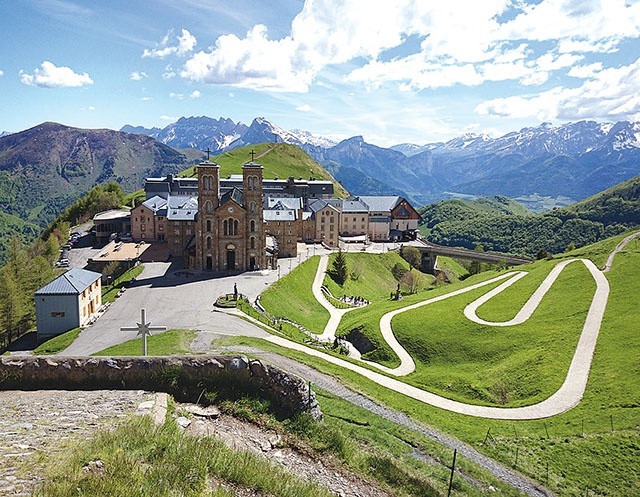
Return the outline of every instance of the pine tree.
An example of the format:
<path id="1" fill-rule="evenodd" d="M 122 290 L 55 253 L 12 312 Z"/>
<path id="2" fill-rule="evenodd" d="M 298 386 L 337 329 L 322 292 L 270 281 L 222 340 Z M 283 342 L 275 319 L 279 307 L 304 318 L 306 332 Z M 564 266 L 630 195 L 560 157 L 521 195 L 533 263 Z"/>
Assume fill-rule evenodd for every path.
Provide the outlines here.
<path id="1" fill-rule="evenodd" d="M 342 286 L 345 282 L 348 276 L 348 270 L 346 258 L 343 252 L 339 250 L 333 262 L 331 274 L 330 274 L 336 283 Z"/>

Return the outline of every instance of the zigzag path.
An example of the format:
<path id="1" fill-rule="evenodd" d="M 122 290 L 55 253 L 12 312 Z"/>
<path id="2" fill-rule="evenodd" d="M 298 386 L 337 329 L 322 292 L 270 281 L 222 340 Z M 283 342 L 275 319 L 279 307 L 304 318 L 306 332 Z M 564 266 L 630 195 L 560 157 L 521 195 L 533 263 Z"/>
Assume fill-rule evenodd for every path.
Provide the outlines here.
<path id="1" fill-rule="evenodd" d="M 415 371 L 415 364 L 409 353 L 401 346 L 395 337 L 391 325 L 392 318 L 401 313 L 450 298 L 502 280 L 506 280 L 499 286 L 467 305 L 463 313 L 470 320 L 489 326 L 511 326 L 522 323 L 529 319 L 565 267 L 573 262 L 583 262 L 596 282 L 596 289 L 577 345 L 565 379 L 559 390 L 542 402 L 525 407 L 507 408 L 482 406 L 455 401 L 426 391 L 370 369 L 275 335 L 268 336 L 267 340 L 275 344 L 321 358 L 331 363 L 350 370 L 392 390 L 433 406 L 461 414 L 494 419 L 513 420 L 529 420 L 549 417 L 565 412 L 579 403 L 585 391 L 594 351 L 609 295 L 609 284 L 603 273 L 589 259 L 571 259 L 557 264 L 513 319 L 500 323 L 487 322 L 477 317 L 476 309 L 529 273 L 522 271 L 514 271 L 480 283 L 386 313 L 380 320 L 380 330 L 384 338 L 400 359 L 401 364 L 393 369 L 372 363 L 368 363 L 394 376 L 403 376 Z M 330 313 L 331 317 L 319 339 L 332 342 L 339 323 L 346 310 L 334 308 L 324 297 L 320 289 L 328 263 L 328 255 L 323 255 L 319 264 L 312 287 L 313 295 Z M 610 268 L 615 255 L 640 232 L 626 237 L 611 254 L 604 269 Z"/>

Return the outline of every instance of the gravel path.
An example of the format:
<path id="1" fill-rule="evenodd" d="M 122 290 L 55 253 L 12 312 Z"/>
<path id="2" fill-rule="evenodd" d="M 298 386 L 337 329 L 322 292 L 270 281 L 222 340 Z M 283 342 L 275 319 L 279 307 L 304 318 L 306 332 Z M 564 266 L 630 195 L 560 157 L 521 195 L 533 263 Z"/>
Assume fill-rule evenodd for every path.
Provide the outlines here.
<path id="1" fill-rule="evenodd" d="M 316 386 L 388 420 L 405 427 L 418 432 L 428 438 L 451 449 L 457 449 L 458 453 L 491 473 L 497 478 L 527 495 L 534 497 L 542 497 L 555 495 L 541 485 L 529 479 L 517 472 L 481 454 L 470 446 L 448 435 L 414 421 L 405 414 L 376 403 L 370 399 L 347 388 L 340 381 L 329 375 L 320 372 L 311 367 L 277 354 L 250 347 L 232 347 L 233 351 L 255 356 L 295 374 L 312 383 Z"/>

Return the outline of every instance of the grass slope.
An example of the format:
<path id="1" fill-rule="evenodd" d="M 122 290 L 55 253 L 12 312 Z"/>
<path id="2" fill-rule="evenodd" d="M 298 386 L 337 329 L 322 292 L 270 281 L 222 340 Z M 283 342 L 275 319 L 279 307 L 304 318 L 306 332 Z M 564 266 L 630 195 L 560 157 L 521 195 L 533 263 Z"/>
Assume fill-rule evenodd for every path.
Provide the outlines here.
<path id="1" fill-rule="evenodd" d="M 345 198 L 349 195 L 340 184 L 321 166 L 297 146 L 283 143 L 262 143 L 236 149 L 211 158 L 220 165 L 220 172 L 221 178 L 234 174 L 242 174 L 242 166 L 252 159 L 251 151 L 255 152 L 254 161 L 264 166 L 263 174 L 265 179 L 286 179 L 290 177 L 306 179 L 312 177 L 319 180 L 331 180 L 334 184 L 335 196 Z M 195 176 L 195 166 L 186 170 L 183 174 L 189 176 Z"/>
<path id="2" fill-rule="evenodd" d="M 361 376 L 299 353 L 287 352 L 263 343 L 261 347 L 275 350 L 297 358 L 337 377 L 356 390 L 370 395 L 378 401 L 405 412 L 415 419 L 452 433 L 481 451 L 543 483 L 554 492 L 564 496 L 601 495 L 624 496 L 637 494 L 640 484 L 637 462 L 640 458 L 640 387 L 640 364 L 637 360 L 640 342 L 635 323 L 640 319 L 640 310 L 633 296 L 640 292 L 640 278 L 636 269 L 640 261 L 640 242 L 633 241 L 617 256 L 612 269 L 607 275 L 611 291 L 584 398 L 574 409 L 550 419 L 515 422 L 472 418 L 440 410 L 388 391 Z M 483 397 L 499 402 L 505 398 L 513 405 L 524 403 L 522 398 L 541 399 L 552 391 L 562 375 L 573 352 L 577 335 L 576 325 L 582 323 L 593 289 L 592 279 L 577 262 L 567 268 L 532 320 L 532 344 L 526 343 L 525 337 L 496 337 L 499 343 L 517 348 L 524 346 L 530 353 L 505 354 L 490 339 L 480 346 L 487 352 L 471 350 L 470 357 L 490 365 L 486 373 L 493 381 L 484 380 L 484 372 L 475 372 L 477 383 L 448 385 L 441 379 L 435 378 L 452 397 L 451 390 L 456 387 L 461 397 Z M 508 319 L 549 271 L 555 260 L 530 266 L 532 274 L 516 284 L 509 293 L 488 303 L 478 311 L 483 318 Z M 562 257 L 587 257 L 602 267 L 608 254 L 623 239 L 622 235 L 571 252 Z M 374 306 L 347 314 L 341 327 L 348 327 L 348 321 L 375 323 L 392 306 L 387 302 L 378 309 Z M 408 323 L 406 338 L 417 347 L 423 339 L 427 353 L 434 347 L 426 338 L 426 333 L 411 334 L 415 319 Z M 466 359 L 466 346 L 452 343 L 453 351 L 437 350 L 441 358 Z M 458 333 L 457 341 L 476 340 L 487 331 L 462 323 L 467 328 L 464 334 Z M 457 377 L 458 364 L 438 364 L 442 377 Z M 436 316 L 430 316 L 428 320 L 438 323 L 451 317 L 445 308 Z M 415 376 L 424 381 L 431 373 L 428 361 Z M 466 279 L 465 286 L 491 274 Z M 450 311 L 461 302 L 447 301 Z M 256 345 L 260 340 L 236 339 Z M 428 293 L 434 296 L 443 290 L 437 289 Z M 467 293 L 466 301 L 470 302 L 475 296 Z M 446 291 L 454 290 L 459 285 L 450 285 Z M 537 359 L 535 353 L 541 354 L 544 360 Z M 505 385 L 495 385 L 500 378 Z M 367 317 L 362 313 L 376 313 Z"/>
<path id="3" fill-rule="evenodd" d="M 397 264 L 401 264 L 405 269 L 409 269 L 409 264 L 395 252 L 388 252 L 383 254 L 351 253 L 345 253 L 349 277 L 342 287 L 326 274 L 323 283 L 331 292 L 334 297 L 339 297 L 343 295 L 360 296 L 372 302 L 388 299 L 391 292 L 396 290 L 397 283 L 390 270 Z M 328 266 L 329 271 L 335 259 L 336 253 L 330 255 Z"/>
<path id="4" fill-rule="evenodd" d="M 329 313 L 314 298 L 312 292 L 312 285 L 317 269 L 319 261 L 319 256 L 314 256 L 297 267 L 293 271 L 276 282 L 260 296 L 261 303 L 271 316 L 278 317 L 285 317 L 303 326 L 314 333 L 321 333 L 329 320 Z"/>

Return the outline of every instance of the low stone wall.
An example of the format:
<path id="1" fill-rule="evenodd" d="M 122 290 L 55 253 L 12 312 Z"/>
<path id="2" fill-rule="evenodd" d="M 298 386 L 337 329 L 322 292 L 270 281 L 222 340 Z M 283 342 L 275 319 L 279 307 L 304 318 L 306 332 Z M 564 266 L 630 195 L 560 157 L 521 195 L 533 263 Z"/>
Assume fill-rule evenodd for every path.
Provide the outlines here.
<path id="1" fill-rule="evenodd" d="M 179 356 L 157 357 L 60 357 L 56 356 L 26 357 L 5 356 L 0 358 L 0 389 L 5 390 L 137 390 L 160 391 L 172 394 L 178 401 L 205 402 L 213 397 L 236 399 L 245 396 L 256 396 L 270 400 L 276 414 L 287 417 L 306 410 L 316 419 L 322 418 L 322 414 L 313 392 L 302 379 L 273 366 L 264 364 L 257 360 L 249 360 L 244 356 Z"/>

